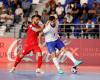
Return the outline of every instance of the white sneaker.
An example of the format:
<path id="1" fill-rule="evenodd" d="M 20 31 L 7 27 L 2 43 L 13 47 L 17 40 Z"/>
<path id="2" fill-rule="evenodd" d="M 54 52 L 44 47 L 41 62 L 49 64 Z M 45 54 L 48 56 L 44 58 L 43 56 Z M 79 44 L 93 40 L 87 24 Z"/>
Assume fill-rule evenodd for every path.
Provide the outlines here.
<path id="1" fill-rule="evenodd" d="M 36 73 L 39 73 L 44 74 L 44 73 L 41 69 L 37 68 L 39 69 L 36 69 Z"/>
<path id="2" fill-rule="evenodd" d="M 11 67 L 13 68 L 9 71 L 11 73 L 15 71 L 15 67 Z"/>

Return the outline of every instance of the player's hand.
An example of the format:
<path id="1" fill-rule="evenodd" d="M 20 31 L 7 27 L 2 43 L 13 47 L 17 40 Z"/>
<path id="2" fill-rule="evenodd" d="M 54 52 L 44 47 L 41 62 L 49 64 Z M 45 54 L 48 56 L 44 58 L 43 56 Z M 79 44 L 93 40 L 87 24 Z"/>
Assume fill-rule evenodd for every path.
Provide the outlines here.
<path id="1" fill-rule="evenodd" d="M 42 48 L 42 44 L 40 43 L 39 42 L 39 47 Z"/>

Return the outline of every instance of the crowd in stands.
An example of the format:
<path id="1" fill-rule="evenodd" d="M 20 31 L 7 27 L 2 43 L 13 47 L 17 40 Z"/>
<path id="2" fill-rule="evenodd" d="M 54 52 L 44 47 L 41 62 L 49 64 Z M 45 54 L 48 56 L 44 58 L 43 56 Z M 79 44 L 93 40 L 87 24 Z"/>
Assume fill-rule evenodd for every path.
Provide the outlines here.
<path id="1" fill-rule="evenodd" d="M 66 32 L 68 38 L 70 38 L 71 34 L 74 33 L 74 36 L 77 38 L 79 38 L 83 36 L 83 38 L 90 38 L 88 37 L 95 38 L 99 38 L 99 26 L 94 24 L 99 24 L 100 22 L 100 3 L 95 0 L 94 1 L 92 5 L 90 5 L 87 3 L 80 4 L 80 0 L 71 0 L 71 2 L 63 4 L 59 3 L 61 2 L 57 2 L 54 0 L 49 0 L 48 4 L 47 2 L 46 5 L 46 9 L 45 7 L 46 13 L 47 14 L 48 12 L 48 16 L 50 15 L 54 15 L 57 19 L 61 25 L 59 26 L 60 28 L 60 35 L 64 35 L 66 34 L 62 32 Z M 46 16 L 45 18 L 47 18 Z M 71 25 L 68 25 L 69 24 Z M 73 25 L 74 24 L 76 25 Z"/>
<path id="2" fill-rule="evenodd" d="M 31 8 L 32 5 L 30 1 L 28 0 L 0 0 L 0 26 L 3 26 L 1 25 L 6 26 L 6 30 L 4 31 L 9 32 L 10 32 L 10 30 L 14 25 L 16 22 L 17 24 L 23 20 L 23 16 L 29 17 L 31 10 L 32 6 Z"/>
<path id="3" fill-rule="evenodd" d="M 54 0 L 49 0 L 45 5 L 45 9 L 43 11 L 41 15 L 40 15 L 38 11 L 39 10 L 35 11 L 35 15 L 39 15 L 44 25 L 46 23 L 50 15 L 51 16 L 55 16 L 55 17 L 58 21 L 60 25 L 59 26 L 59 35 L 62 36 L 66 36 L 67 34 L 67 38 L 71 38 L 71 35 L 74 34 L 74 37 L 79 38 L 81 37 L 86 38 L 90 38 L 88 37 L 95 38 L 99 38 L 99 25 L 95 25 L 95 24 L 99 24 L 100 22 L 100 3 L 95 0 L 94 1 L 92 5 L 90 5 L 87 3 L 80 4 L 79 0 L 70 0 L 70 2 L 67 2 L 67 0 L 65 4 L 63 4 Z M 32 6 L 31 8 L 31 2 L 28 0 L 9 0 L 8 6 L 7 9 L 1 0 L 0 5 L 0 23 L 2 24 L 6 24 L 7 28 L 7 29 L 5 30 L 10 32 L 10 29 L 13 23 L 18 23 L 23 19 L 24 21 L 21 29 L 19 34 L 21 34 L 21 32 L 22 32 L 26 33 L 27 31 L 27 26 L 29 22 L 28 23 L 28 18 L 30 14 Z"/>

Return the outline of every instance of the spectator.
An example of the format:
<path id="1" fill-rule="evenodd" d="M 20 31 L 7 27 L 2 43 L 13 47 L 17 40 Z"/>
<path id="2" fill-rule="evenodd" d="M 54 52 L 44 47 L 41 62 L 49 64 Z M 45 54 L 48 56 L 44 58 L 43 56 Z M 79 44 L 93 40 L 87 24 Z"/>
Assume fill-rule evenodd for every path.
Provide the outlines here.
<path id="1" fill-rule="evenodd" d="M 47 13 L 51 14 L 50 13 L 50 7 L 47 2 L 45 5 L 45 10 L 47 10 Z"/>
<path id="2" fill-rule="evenodd" d="M 15 11 L 15 22 L 18 23 L 22 20 L 23 16 L 23 9 L 19 6 L 21 5 L 17 5 L 17 9 Z"/>
<path id="3" fill-rule="evenodd" d="M 2 12 L 2 9 L 0 9 L 0 16 Z"/>
<path id="4" fill-rule="evenodd" d="M 14 18 L 14 14 L 13 16 L 11 9 L 8 13 L 7 20 L 6 25 L 7 23 L 7 27 L 6 31 L 9 31 L 9 33 L 12 25 L 13 27 Z"/>
<path id="5" fill-rule="evenodd" d="M 7 8 L 5 6 L 4 4 L 3 4 L 1 8 L 2 10 Z"/>
<path id="6" fill-rule="evenodd" d="M 97 19 L 97 24 L 100 24 L 100 16 L 98 16 Z"/>
<path id="7" fill-rule="evenodd" d="M 58 5 L 59 1 L 62 5 L 65 5 L 66 1 L 67 0 L 55 0 Z"/>
<path id="8" fill-rule="evenodd" d="M 92 10 L 91 8 L 88 12 L 89 16 L 90 19 L 91 17 L 91 19 L 96 17 L 96 7 L 97 7 L 96 3 L 93 3 Z"/>
<path id="9" fill-rule="evenodd" d="M 98 3 L 96 8 L 96 12 L 97 24 L 100 24 L 100 3 Z M 96 27 L 94 32 L 95 32 L 96 35 L 99 40 L 100 36 L 100 34 L 99 36 L 100 30 L 100 25 L 96 25 L 95 27 Z M 99 0 L 99 2 L 100 2 L 100 1 Z"/>
<path id="10" fill-rule="evenodd" d="M 84 3 L 81 8 L 81 10 L 85 10 L 84 9 L 88 11 L 89 9 L 87 3 Z"/>
<path id="11" fill-rule="evenodd" d="M 11 9 L 13 14 L 14 14 L 18 4 L 16 0 L 9 0 L 9 6 Z"/>
<path id="12" fill-rule="evenodd" d="M 3 4 L 3 3 L 4 2 L 0 1 L 0 8 L 2 8 Z"/>
<path id="13" fill-rule="evenodd" d="M 53 10 L 50 15 L 50 16 L 54 16 L 57 20 L 58 18 L 58 16 L 57 15 Z"/>
<path id="14" fill-rule="evenodd" d="M 81 29 L 80 25 L 75 25 L 74 28 L 74 35 L 76 38 L 80 38 L 81 36 Z"/>
<path id="15" fill-rule="evenodd" d="M 70 38 L 72 31 L 71 26 L 67 24 L 69 24 L 69 22 L 67 22 L 67 18 L 64 18 L 63 22 L 61 26 L 61 32 L 66 32 L 67 36 L 67 38 Z"/>
<path id="16" fill-rule="evenodd" d="M 1 0 L 0 5 L 0 15 L 2 12 L 2 10 L 6 9 L 5 6 Z"/>
<path id="17" fill-rule="evenodd" d="M 95 3 L 93 3 L 92 10 L 96 10 L 97 4 Z"/>
<path id="18" fill-rule="evenodd" d="M 51 4 L 49 13 L 50 15 L 52 11 L 56 12 L 56 4 L 52 5 Z"/>
<path id="19" fill-rule="evenodd" d="M 58 6 L 56 8 L 56 12 L 58 16 L 58 19 L 62 19 L 64 16 L 64 7 L 60 4 L 62 3 L 58 3 Z"/>
<path id="20" fill-rule="evenodd" d="M 72 10 L 72 14 L 74 18 L 75 19 L 79 17 L 80 16 L 79 11 L 80 13 L 80 9 L 77 7 L 77 3 L 74 3 L 73 6 Z"/>
<path id="21" fill-rule="evenodd" d="M 43 23 L 44 24 L 48 21 L 49 17 L 49 16 L 46 10 L 44 10 L 41 17 L 41 20 Z"/>
<path id="22" fill-rule="evenodd" d="M 94 32 L 95 26 L 94 22 L 90 19 L 89 19 L 86 25 L 86 35 L 87 33 L 86 37 L 88 38 L 89 36 L 89 34 L 91 38 L 95 38 L 95 33 Z"/>
<path id="23" fill-rule="evenodd" d="M 73 15 L 72 17 L 71 13 L 67 13 L 65 16 L 66 19 L 67 17 L 67 22 L 70 23 L 72 23 L 73 19 Z"/>
<path id="24" fill-rule="evenodd" d="M 71 4 L 67 4 L 65 8 L 65 11 L 66 15 L 67 13 L 71 13 L 72 11 L 72 9 Z"/>
<path id="25" fill-rule="evenodd" d="M 40 16 L 38 11 L 35 11 L 34 15 L 36 15 L 40 17 L 41 20 L 41 14 Z"/>
<path id="26" fill-rule="evenodd" d="M 22 24 L 21 28 L 19 32 L 19 38 L 22 38 L 26 36 L 26 31 L 27 33 L 28 25 L 31 23 L 28 21 L 28 17 L 26 16 L 24 16 L 24 20 Z"/>
<path id="27" fill-rule="evenodd" d="M 81 32 L 80 30 L 81 34 L 82 34 L 81 36 L 81 38 L 83 34 L 83 39 L 84 38 L 86 37 L 86 25 L 84 25 L 84 20 L 82 19 L 84 18 L 80 19 L 80 25 L 79 25 Z"/>
<path id="28" fill-rule="evenodd" d="M 55 0 L 50 0 L 48 1 L 49 5 L 50 6 L 51 6 L 56 4 Z"/>
<path id="29" fill-rule="evenodd" d="M 2 36 L 3 36 L 5 31 L 6 31 L 6 24 L 7 18 L 7 14 L 5 9 L 2 9 L 2 11 L 0 15 L 0 21 L 1 25 L 0 23 L 1 28 L 0 31 L 1 29 L 0 34 Z"/>
<path id="30" fill-rule="evenodd" d="M 7 20 L 7 14 L 5 9 L 3 9 L 1 15 L 0 16 L 0 20 L 1 24 L 5 24 Z"/>
<path id="31" fill-rule="evenodd" d="M 81 17 L 82 20 L 83 18 L 84 23 L 86 23 L 88 19 L 88 13 L 84 8 L 83 13 Z"/>
<path id="32" fill-rule="evenodd" d="M 0 36 L 5 36 L 6 26 L 2 25 L 1 27 L 0 25 Z"/>
<path id="33" fill-rule="evenodd" d="M 88 0 L 79 0 L 81 5 L 85 4 L 83 3 L 87 4 L 88 2 Z"/>
<path id="34" fill-rule="evenodd" d="M 17 0 L 19 5 L 21 6 L 21 3 L 24 1 L 22 0 Z"/>
<path id="35" fill-rule="evenodd" d="M 100 4 L 97 4 L 96 10 L 96 14 L 99 18 L 100 16 Z"/>
<path id="36" fill-rule="evenodd" d="M 29 16 L 29 15 L 31 11 L 31 2 L 29 0 L 25 0 L 22 2 L 22 6 L 24 13 L 24 15 Z"/>
<path id="37" fill-rule="evenodd" d="M 32 0 L 32 4 L 38 5 L 40 1 L 41 0 Z"/>
<path id="38" fill-rule="evenodd" d="M 100 35 L 100 25 L 95 25 L 94 33 L 95 37 L 95 38 L 99 39 L 100 37 L 99 33 Z M 100 24 L 100 22 L 98 23 L 97 21 L 97 24 Z"/>

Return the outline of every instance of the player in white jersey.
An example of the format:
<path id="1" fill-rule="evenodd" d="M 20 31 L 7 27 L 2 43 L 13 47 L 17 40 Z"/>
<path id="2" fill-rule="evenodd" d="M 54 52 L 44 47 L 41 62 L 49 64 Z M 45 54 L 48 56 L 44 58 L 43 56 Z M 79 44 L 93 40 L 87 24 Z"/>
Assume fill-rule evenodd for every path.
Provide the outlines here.
<path id="1" fill-rule="evenodd" d="M 50 16 L 49 19 L 49 20 L 45 26 L 44 30 L 43 31 L 45 38 L 46 43 L 48 50 L 51 55 L 53 62 L 56 67 L 58 71 L 58 73 L 62 74 L 63 73 L 64 73 L 62 69 L 61 69 L 57 60 L 56 53 L 56 49 L 60 50 L 61 52 L 69 58 L 71 59 L 74 64 L 74 67 L 76 67 L 82 63 L 82 61 L 76 60 L 70 51 L 66 50 L 64 43 L 59 39 L 58 30 L 58 25 L 56 20 L 54 16 Z"/>

